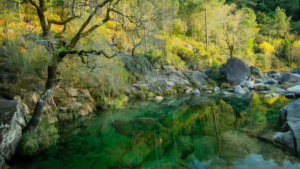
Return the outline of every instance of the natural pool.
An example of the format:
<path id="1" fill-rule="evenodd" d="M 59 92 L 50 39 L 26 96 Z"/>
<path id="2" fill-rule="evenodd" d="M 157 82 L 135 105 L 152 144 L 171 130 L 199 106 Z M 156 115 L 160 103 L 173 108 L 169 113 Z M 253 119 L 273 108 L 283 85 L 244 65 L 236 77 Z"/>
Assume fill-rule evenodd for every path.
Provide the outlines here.
<path id="1" fill-rule="evenodd" d="M 286 155 L 283 150 L 275 147 L 270 143 L 263 142 L 254 137 L 249 137 L 245 132 L 252 135 L 265 131 L 279 131 L 278 119 L 279 111 L 283 106 L 289 103 L 287 99 L 280 97 L 267 100 L 256 94 L 251 97 L 232 96 L 220 95 L 201 95 L 197 96 L 183 95 L 168 98 L 158 103 L 150 101 L 132 101 L 124 109 L 103 111 L 71 122 L 63 122 L 58 124 L 60 137 L 58 145 L 53 145 L 41 154 L 29 157 L 16 157 L 10 165 L 14 169 L 82 169 L 129 168 L 243 168 L 271 169 L 282 168 L 300 168 L 300 161 L 297 157 Z"/>

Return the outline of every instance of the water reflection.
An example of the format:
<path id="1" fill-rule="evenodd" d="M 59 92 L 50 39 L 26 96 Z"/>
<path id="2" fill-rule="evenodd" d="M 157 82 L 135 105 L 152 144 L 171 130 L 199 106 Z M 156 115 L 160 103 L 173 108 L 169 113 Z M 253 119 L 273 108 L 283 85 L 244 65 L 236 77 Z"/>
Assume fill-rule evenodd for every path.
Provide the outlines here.
<path id="1" fill-rule="evenodd" d="M 280 96 L 274 101 L 265 100 L 255 93 L 252 97 L 223 97 L 219 95 L 207 97 L 195 96 L 182 96 L 167 99 L 159 103 L 138 101 L 129 104 L 127 109 L 119 110 L 112 110 L 104 112 L 100 112 L 96 115 L 70 122 L 59 124 L 59 129 L 61 137 L 59 145 L 54 145 L 46 151 L 40 155 L 31 157 L 25 161 L 20 158 L 15 160 L 12 168 L 82 168 L 86 169 L 107 168 L 228 168 L 295 168 L 300 167 L 298 158 L 285 155 L 281 149 L 276 148 L 271 144 L 262 142 L 247 135 L 254 136 L 266 131 L 277 130 L 277 121 L 280 108 L 290 101 Z"/>

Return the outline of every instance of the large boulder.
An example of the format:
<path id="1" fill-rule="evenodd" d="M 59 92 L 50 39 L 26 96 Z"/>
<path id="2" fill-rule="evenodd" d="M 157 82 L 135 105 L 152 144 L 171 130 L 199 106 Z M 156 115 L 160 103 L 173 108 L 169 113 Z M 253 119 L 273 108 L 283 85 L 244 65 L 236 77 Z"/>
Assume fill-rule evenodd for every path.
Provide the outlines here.
<path id="1" fill-rule="evenodd" d="M 289 72 L 292 73 L 300 75 L 300 66 L 299 66 L 294 69 Z"/>
<path id="2" fill-rule="evenodd" d="M 249 67 L 240 59 L 234 58 L 230 59 L 229 59 L 225 66 L 224 70 L 224 74 L 227 79 L 229 83 L 235 83 L 239 84 L 243 81 L 248 79 L 250 76 L 251 75 Z"/>
<path id="3" fill-rule="evenodd" d="M 0 100 L 0 154 L 4 155 L 5 160 L 9 160 L 12 158 L 16 151 L 18 144 L 20 141 L 22 137 L 22 130 L 26 125 L 25 118 L 26 120 L 26 114 L 22 111 L 22 107 L 19 105 L 17 101 L 11 100 Z"/>
<path id="4" fill-rule="evenodd" d="M 294 86 L 290 88 L 287 89 L 288 92 L 293 93 L 296 95 L 300 95 L 300 85 L 295 85 L 297 86 Z"/>
<path id="5" fill-rule="evenodd" d="M 279 80 L 278 83 L 281 84 L 286 83 L 284 82 L 295 83 L 299 81 L 300 81 L 300 75 L 291 73 L 285 73 L 287 74 L 283 74 Z"/>
<path id="6" fill-rule="evenodd" d="M 259 68 L 254 66 L 250 66 L 250 70 L 251 74 L 252 75 L 256 77 L 262 78 L 263 76 Z"/>
<path id="7" fill-rule="evenodd" d="M 294 150 L 295 151 L 296 151 L 298 156 L 300 156 L 300 107 L 300 99 L 299 99 L 294 102 L 290 104 L 287 105 L 280 110 L 280 120 L 282 127 L 282 128 L 286 129 L 288 128 L 291 132 L 288 131 L 287 133 L 283 134 L 284 133 L 279 133 L 273 138 L 275 142 L 283 147 L 286 147 L 286 150 L 290 151 L 292 154 Z M 292 149 L 293 151 L 290 150 Z M 291 135 L 292 132 L 292 136 Z"/>

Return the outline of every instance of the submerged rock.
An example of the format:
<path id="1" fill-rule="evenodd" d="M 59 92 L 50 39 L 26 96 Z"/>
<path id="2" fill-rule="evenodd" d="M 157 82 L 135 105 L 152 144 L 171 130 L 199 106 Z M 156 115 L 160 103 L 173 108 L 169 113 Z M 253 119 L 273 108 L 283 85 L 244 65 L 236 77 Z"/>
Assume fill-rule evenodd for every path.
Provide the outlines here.
<path id="1" fill-rule="evenodd" d="M 136 118 L 138 119 L 124 120 L 117 120 L 112 123 L 112 126 L 120 133 L 128 136 L 132 136 L 134 134 L 143 134 L 147 135 L 149 134 L 153 134 L 153 131 L 159 131 L 163 130 L 163 126 L 159 123 L 159 119 L 155 118 Z"/>
<path id="2" fill-rule="evenodd" d="M 150 153 L 150 149 L 146 143 L 142 142 L 140 142 L 140 143 L 133 147 L 133 149 L 127 154 L 122 158 L 122 163 L 124 167 L 134 167 L 140 165 L 146 158 L 149 154 Z"/>
<path id="3" fill-rule="evenodd" d="M 235 83 L 239 84 L 243 81 L 248 79 L 250 76 L 250 70 L 248 66 L 240 59 L 234 58 L 230 58 L 232 59 L 229 59 L 225 66 L 224 73 L 229 83 Z"/>
<path id="4" fill-rule="evenodd" d="M 2 154 L 6 160 L 10 160 L 12 158 L 16 151 L 18 144 L 20 141 L 22 137 L 22 130 L 26 125 L 25 120 L 26 114 L 23 113 L 19 105 L 16 101 L 2 100 L 0 100 L 0 154 Z"/>

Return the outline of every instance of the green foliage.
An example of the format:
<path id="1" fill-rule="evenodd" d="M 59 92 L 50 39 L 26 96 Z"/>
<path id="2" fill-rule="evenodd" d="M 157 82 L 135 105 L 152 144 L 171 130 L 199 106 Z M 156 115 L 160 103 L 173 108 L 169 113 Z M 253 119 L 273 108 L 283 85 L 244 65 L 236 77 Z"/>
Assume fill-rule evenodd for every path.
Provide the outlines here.
<path id="1" fill-rule="evenodd" d="M 193 55 L 193 52 L 182 45 L 181 44 L 177 44 L 179 45 L 174 46 L 172 52 L 174 54 L 175 54 L 180 57 L 183 61 L 187 61 L 191 59 L 192 59 Z"/>
<path id="2" fill-rule="evenodd" d="M 154 51 L 153 50 L 149 50 L 147 54 L 143 55 L 149 60 L 149 62 L 153 64 L 155 62 L 161 59 L 163 57 L 159 56 L 155 56 L 154 53 Z"/>
<path id="3" fill-rule="evenodd" d="M 117 99 L 115 99 L 110 106 L 111 108 L 115 109 L 120 108 L 123 104 L 123 102 L 121 100 Z"/>
<path id="4" fill-rule="evenodd" d="M 154 93 L 150 92 L 147 94 L 148 99 L 149 98 L 154 98 L 156 95 Z"/>
<path id="5" fill-rule="evenodd" d="M 226 89 L 231 88 L 231 85 L 228 83 L 222 83 L 221 85 L 221 89 Z"/>
<path id="6" fill-rule="evenodd" d="M 39 145 L 37 141 L 37 135 L 33 133 L 29 133 L 25 135 L 24 135 L 21 142 L 20 143 L 18 148 L 18 152 L 22 155 L 26 156 L 27 155 L 32 155 L 38 152 L 39 148 Z"/>

